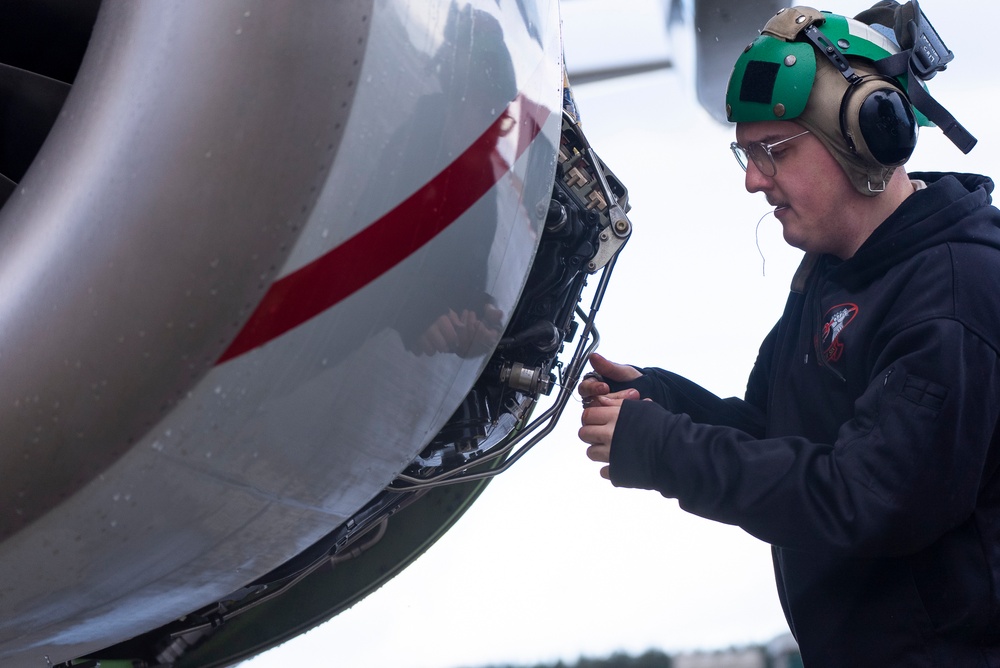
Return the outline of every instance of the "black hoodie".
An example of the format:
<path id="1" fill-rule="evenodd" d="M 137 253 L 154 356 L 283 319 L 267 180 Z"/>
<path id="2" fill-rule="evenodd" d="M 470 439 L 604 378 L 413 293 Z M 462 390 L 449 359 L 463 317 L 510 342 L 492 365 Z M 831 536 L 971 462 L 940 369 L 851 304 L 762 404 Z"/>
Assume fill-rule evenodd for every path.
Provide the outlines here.
<path id="1" fill-rule="evenodd" d="M 763 343 L 743 399 L 720 399 L 677 375 L 657 369 L 643 369 L 644 376 L 630 384 L 654 402 L 625 402 L 619 417 L 611 450 L 610 474 L 614 485 L 658 490 L 690 512 L 739 527 L 772 544 L 779 595 L 806 666 L 1000 666 L 1000 211 L 990 205 L 991 180 L 975 175 L 913 173 L 929 187 L 914 193 L 873 233 L 853 257 L 843 262 L 829 256 L 805 257 L 782 316 Z"/>

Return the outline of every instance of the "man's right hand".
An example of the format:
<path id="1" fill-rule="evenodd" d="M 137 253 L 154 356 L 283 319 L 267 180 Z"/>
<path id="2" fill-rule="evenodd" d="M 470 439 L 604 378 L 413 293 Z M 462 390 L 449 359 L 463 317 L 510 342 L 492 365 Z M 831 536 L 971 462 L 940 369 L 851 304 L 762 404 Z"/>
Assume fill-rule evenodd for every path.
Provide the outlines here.
<path id="1" fill-rule="evenodd" d="M 587 401 L 597 396 L 607 395 L 610 393 L 610 388 L 606 380 L 617 382 L 626 382 L 640 378 L 643 374 L 631 366 L 613 362 L 594 352 L 588 359 L 597 377 L 593 374 L 586 374 L 578 386 L 578 390 L 586 406 L 591 402 Z"/>

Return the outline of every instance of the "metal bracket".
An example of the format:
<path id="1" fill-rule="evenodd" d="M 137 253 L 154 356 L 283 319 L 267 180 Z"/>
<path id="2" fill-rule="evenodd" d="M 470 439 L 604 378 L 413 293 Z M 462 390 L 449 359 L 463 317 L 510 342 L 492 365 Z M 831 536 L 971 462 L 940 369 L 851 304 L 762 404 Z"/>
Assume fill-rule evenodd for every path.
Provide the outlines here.
<path id="1" fill-rule="evenodd" d="M 589 211 L 598 216 L 600 232 L 597 252 L 587 265 L 587 271 L 592 275 L 605 266 L 622 248 L 632 233 L 632 226 L 626 214 L 628 209 L 627 192 L 593 150 L 579 126 L 569 114 L 563 113 L 562 140 L 559 153 L 560 169 L 557 177 Z"/>

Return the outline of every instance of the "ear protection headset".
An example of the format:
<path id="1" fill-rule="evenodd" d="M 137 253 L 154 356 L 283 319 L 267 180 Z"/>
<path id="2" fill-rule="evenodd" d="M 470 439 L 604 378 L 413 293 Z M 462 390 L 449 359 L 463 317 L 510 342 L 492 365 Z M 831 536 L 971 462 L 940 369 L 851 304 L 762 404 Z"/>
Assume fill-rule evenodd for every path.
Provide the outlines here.
<path id="1" fill-rule="evenodd" d="M 844 76 L 848 84 L 840 105 L 840 130 L 849 148 L 865 162 L 891 167 L 900 166 L 908 160 L 916 146 L 918 123 L 907 94 L 894 79 L 877 74 L 861 76 L 852 68 L 844 54 L 813 24 L 803 31 L 805 36 L 826 59 Z"/>
<path id="2" fill-rule="evenodd" d="M 872 194 L 871 178 L 903 164 L 914 151 L 918 126 L 936 125 L 966 154 L 977 142 L 927 91 L 922 83 L 945 69 L 953 57 L 914 0 L 902 5 L 884 0 L 854 19 L 802 6 L 782 9 L 766 23 L 760 35 L 743 50 L 734 67 L 726 92 L 726 116 L 732 123 L 804 119 L 810 99 L 829 94 L 816 108 L 829 109 L 831 118 L 820 127 L 840 141 L 826 145 L 852 178 L 856 188 L 866 194 Z M 817 89 L 818 78 L 829 63 L 847 82 L 843 92 L 826 82 Z M 848 57 L 856 59 L 858 71 L 848 62 Z M 839 129 L 836 123 L 839 102 Z"/>

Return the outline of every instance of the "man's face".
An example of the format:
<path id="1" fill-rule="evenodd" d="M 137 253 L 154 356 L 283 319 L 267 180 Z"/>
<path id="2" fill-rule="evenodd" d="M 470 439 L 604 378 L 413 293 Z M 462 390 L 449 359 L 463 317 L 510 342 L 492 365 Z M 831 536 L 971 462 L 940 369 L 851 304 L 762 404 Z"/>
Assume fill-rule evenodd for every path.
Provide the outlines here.
<path id="1" fill-rule="evenodd" d="M 784 239 L 792 246 L 809 252 L 830 253 L 844 259 L 851 256 L 859 244 L 856 213 L 861 212 L 867 198 L 856 191 L 842 169 L 815 135 L 810 133 L 775 147 L 771 152 L 777 172 L 772 176 L 765 176 L 752 161 L 747 167 L 745 185 L 749 193 L 762 192 L 775 208 L 774 215 L 782 225 Z M 745 148 L 755 141 L 772 144 L 802 132 L 806 129 L 790 121 L 764 121 L 737 124 L 736 141 Z"/>

